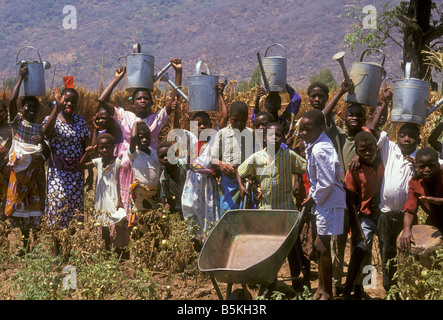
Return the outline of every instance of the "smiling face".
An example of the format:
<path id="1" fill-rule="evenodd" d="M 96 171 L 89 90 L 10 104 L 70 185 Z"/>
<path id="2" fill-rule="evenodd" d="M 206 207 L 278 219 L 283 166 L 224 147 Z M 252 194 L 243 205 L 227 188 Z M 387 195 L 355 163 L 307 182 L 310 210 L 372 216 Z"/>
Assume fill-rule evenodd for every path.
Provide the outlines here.
<path id="1" fill-rule="evenodd" d="M 113 143 L 110 139 L 104 138 L 97 140 L 97 149 L 99 157 L 101 157 L 104 161 L 113 157 L 114 148 L 114 144 Z"/>
<path id="2" fill-rule="evenodd" d="M 133 96 L 133 105 L 135 110 L 135 114 L 140 118 L 144 118 L 148 117 L 151 113 L 152 102 L 152 98 L 150 92 L 146 90 L 138 90 Z"/>
<path id="3" fill-rule="evenodd" d="M 110 117 L 107 111 L 103 108 L 101 108 L 98 112 L 96 118 L 96 124 L 99 126 L 100 130 L 104 130 L 104 129 L 108 128 L 108 127 L 110 123 Z"/>
<path id="4" fill-rule="evenodd" d="M 72 115 L 75 110 L 77 106 L 78 100 L 78 95 L 71 91 L 68 91 L 63 94 L 64 100 L 64 107 L 63 114 L 66 115 Z"/>
<path id="5" fill-rule="evenodd" d="M 345 117 L 345 124 L 347 127 L 348 131 L 352 134 L 352 133 L 356 133 L 362 130 L 362 128 L 365 122 L 365 115 L 364 111 L 361 106 L 357 105 L 350 105 L 347 109 Z"/>
<path id="6" fill-rule="evenodd" d="M 28 121 L 34 123 L 37 117 L 39 105 L 38 101 L 36 99 L 26 98 L 23 101 L 21 106 L 21 110 L 23 114 L 23 118 Z"/>
<path id="7" fill-rule="evenodd" d="M 151 134 L 149 129 L 146 125 L 144 126 L 140 126 L 140 124 L 137 128 L 137 146 L 141 151 L 146 152 L 149 150 L 150 143 L 151 141 Z"/>

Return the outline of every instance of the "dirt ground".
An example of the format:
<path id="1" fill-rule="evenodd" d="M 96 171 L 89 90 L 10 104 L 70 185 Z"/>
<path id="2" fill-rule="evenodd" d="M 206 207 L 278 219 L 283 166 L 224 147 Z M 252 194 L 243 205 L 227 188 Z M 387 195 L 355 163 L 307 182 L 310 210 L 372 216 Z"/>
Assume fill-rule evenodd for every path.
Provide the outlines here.
<path id="1" fill-rule="evenodd" d="M 171 276 L 160 273 L 153 273 L 153 279 L 158 286 L 157 292 L 159 300 L 219 300 L 217 293 L 208 275 L 200 273 L 195 277 L 190 277 L 189 279 L 185 279 L 179 274 Z M 374 300 L 385 299 L 386 294 L 383 288 L 377 242 L 375 240 L 373 251 L 373 264 L 377 270 L 377 280 L 375 289 L 365 289 L 365 293 L 364 300 Z M 11 284 L 11 280 L 19 268 L 17 263 L 10 263 L 0 269 L 0 297 L 7 297 L 9 288 Z M 280 285 L 278 291 L 284 292 L 285 286 L 291 286 L 289 266 L 286 259 L 277 275 L 277 280 Z M 311 261 L 311 271 L 310 275 L 311 281 L 311 292 L 314 293 L 318 285 L 317 276 L 317 264 Z M 349 241 L 345 252 L 345 260 L 342 284 L 344 284 L 350 254 Z M 253 298 L 258 296 L 259 290 L 259 286 L 253 285 L 248 285 L 248 290 Z M 226 283 L 216 282 L 224 299 L 226 299 L 227 287 Z M 238 284 L 233 284 L 232 291 L 243 288 Z M 120 263 L 131 263 L 129 260 Z M 340 300 L 342 296 L 334 298 Z"/>

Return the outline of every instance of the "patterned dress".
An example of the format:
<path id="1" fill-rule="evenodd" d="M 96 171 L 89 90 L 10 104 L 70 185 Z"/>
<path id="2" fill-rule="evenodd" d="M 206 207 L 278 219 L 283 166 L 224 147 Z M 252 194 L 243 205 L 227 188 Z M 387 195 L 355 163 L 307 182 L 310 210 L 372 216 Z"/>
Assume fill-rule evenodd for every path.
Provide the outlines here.
<path id="1" fill-rule="evenodd" d="M 74 114 L 74 121 L 72 124 L 64 123 L 57 118 L 52 136 L 46 137 L 51 151 L 47 176 L 47 200 L 46 205 L 48 217 L 53 223 L 58 223 L 62 228 L 66 228 L 74 217 L 78 217 L 79 221 L 83 219 L 82 215 L 84 207 L 84 171 L 78 171 L 77 168 L 79 162 L 84 153 L 83 141 L 91 135 L 84 120 L 80 115 Z M 43 120 L 43 125 L 48 121 L 49 116 Z"/>

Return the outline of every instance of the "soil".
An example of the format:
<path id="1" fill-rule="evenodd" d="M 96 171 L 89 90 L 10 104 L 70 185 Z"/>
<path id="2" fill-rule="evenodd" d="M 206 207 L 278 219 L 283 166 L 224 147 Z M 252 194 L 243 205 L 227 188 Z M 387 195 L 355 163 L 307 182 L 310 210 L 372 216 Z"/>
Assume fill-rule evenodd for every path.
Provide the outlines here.
<path id="1" fill-rule="evenodd" d="M 219 300 L 217 293 L 208 275 L 200 273 L 196 276 L 185 279 L 181 274 L 173 275 L 168 275 L 160 273 L 153 273 L 153 279 L 158 285 L 157 293 L 159 300 Z M 386 294 L 382 284 L 380 261 L 378 250 L 377 241 L 375 241 L 373 251 L 373 264 L 376 268 L 377 272 L 377 280 L 375 289 L 365 289 L 365 294 L 363 300 L 376 300 L 385 299 Z M 8 292 L 11 285 L 11 280 L 17 271 L 19 266 L 18 263 L 10 263 L 0 267 L 0 297 L 5 297 L 10 296 Z M 278 291 L 283 292 L 290 292 L 287 287 L 291 286 L 289 267 L 287 259 L 283 264 L 277 275 Z M 318 286 L 317 275 L 317 264 L 311 260 L 311 271 L 310 275 L 311 285 L 311 292 L 314 293 Z M 347 270 L 347 263 L 350 256 L 349 241 L 345 253 L 345 260 L 342 284 L 344 284 Z M 248 290 L 253 298 L 258 296 L 260 287 L 256 285 L 248 285 Z M 224 299 L 226 299 L 227 287 L 226 283 L 216 282 Z M 238 284 L 233 284 L 232 291 L 243 288 Z M 334 298 L 338 300 L 344 299 L 340 296 Z M 132 262 L 124 260 L 123 264 Z M 292 295 L 291 299 L 295 299 Z"/>

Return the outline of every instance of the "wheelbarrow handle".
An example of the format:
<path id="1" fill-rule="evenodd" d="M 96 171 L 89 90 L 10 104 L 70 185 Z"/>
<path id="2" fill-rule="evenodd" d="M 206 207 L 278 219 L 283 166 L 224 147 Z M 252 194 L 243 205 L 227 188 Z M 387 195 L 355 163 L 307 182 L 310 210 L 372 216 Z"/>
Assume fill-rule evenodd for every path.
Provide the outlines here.
<path id="1" fill-rule="evenodd" d="M 248 199 L 248 195 L 246 194 L 245 193 L 242 204 L 242 209 L 246 209 Z M 250 181 L 248 180 L 245 185 L 246 190 L 249 192 L 250 186 Z"/>

